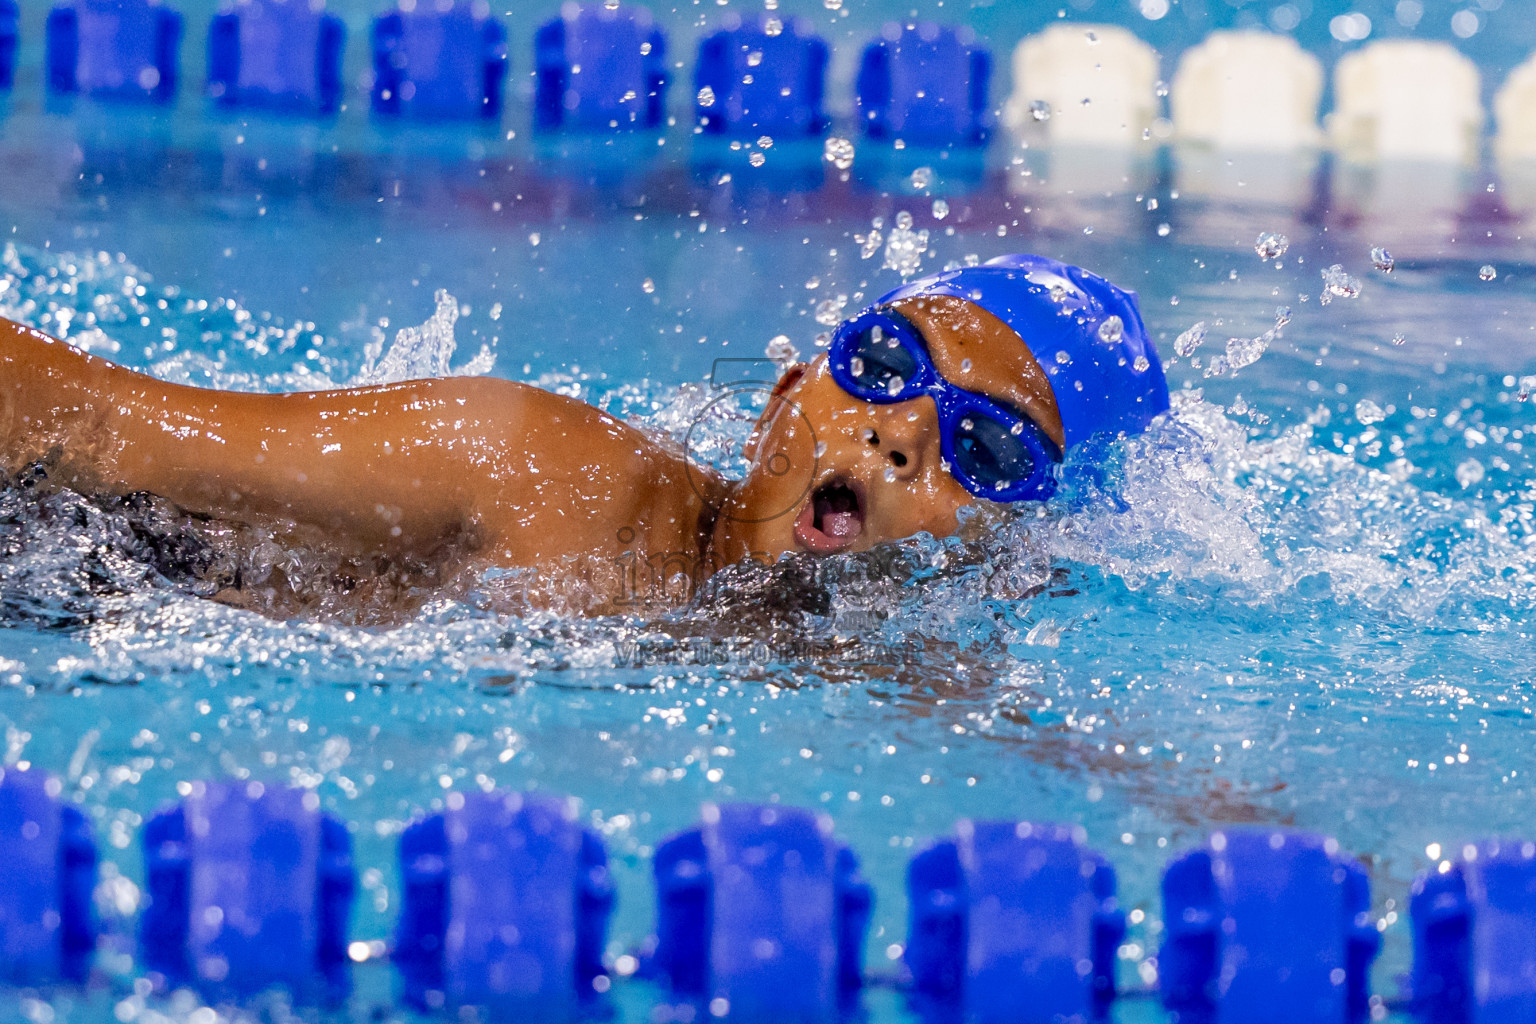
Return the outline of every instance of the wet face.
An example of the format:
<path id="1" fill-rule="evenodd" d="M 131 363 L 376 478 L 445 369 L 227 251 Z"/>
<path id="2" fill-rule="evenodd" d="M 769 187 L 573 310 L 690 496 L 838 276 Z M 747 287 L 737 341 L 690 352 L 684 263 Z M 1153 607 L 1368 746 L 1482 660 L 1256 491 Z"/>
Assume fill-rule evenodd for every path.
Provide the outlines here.
<path id="1" fill-rule="evenodd" d="M 852 397 L 835 382 L 824 355 L 787 372 L 747 447 L 751 468 L 726 501 L 716 525 L 715 552 L 723 564 L 749 557 L 772 559 L 792 549 L 820 554 L 865 550 L 877 544 L 926 532 L 941 538 L 955 532 L 957 510 L 977 500 L 943 467 L 939 419 L 933 398 L 926 396 L 892 404 L 874 404 Z M 1029 416 L 1060 447 L 1064 443 L 1060 416 L 1044 372 L 1014 331 L 987 311 L 964 299 L 937 296 L 906 299 L 892 305 L 921 335 L 937 371 L 956 386 L 985 395 Z"/>

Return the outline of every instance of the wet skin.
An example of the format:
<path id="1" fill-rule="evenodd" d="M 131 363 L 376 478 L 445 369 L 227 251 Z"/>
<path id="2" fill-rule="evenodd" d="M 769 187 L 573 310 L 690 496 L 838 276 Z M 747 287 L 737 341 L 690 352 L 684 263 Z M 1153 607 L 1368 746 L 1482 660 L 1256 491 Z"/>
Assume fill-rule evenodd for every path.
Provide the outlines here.
<path id="1" fill-rule="evenodd" d="M 677 590 L 664 579 L 682 568 L 692 582 L 746 556 L 771 560 L 788 551 L 859 550 L 924 531 L 943 537 L 956 530 L 956 510 L 974 500 L 940 465 L 937 413 L 931 398 L 878 406 L 851 397 L 834 383 L 823 356 L 786 372 L 749 442 L 750 469 L 743 481 L 727 482 L 689 462 L 671 446 L 579 401 L 497 378 L 446 378 L 327 391 L 272 395 L 225 392 L 168 384 L 84 353 L 34 330 L 0 320 L 0 468 L 8 477 L 40 465 L 50 484 L 96 494 L 154 493 L 197 515 L 323 531 L 327 541 L 369 557 L 449 560 L 568 573 L 577 562 L 596 596 L 589 610 L 602 611 Z M 1014 333 L 979 307 L 954 298 L 921 298 L 896 306 L 923 334 L 936 367 L 950 381 L 1023 410 L 1060 444 L 1060 421 L 1043 372 Z M 858 507 L 837 518 L 835 536 L 818 528 L 816 497 L 830 483 L 857 495 Z"/>

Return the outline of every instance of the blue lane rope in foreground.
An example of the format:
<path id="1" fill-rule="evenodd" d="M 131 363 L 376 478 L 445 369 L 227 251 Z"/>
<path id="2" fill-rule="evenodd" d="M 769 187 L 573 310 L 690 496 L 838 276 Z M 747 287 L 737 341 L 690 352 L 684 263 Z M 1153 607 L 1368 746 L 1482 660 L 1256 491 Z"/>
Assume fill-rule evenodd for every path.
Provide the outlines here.
<path id="1" fill-rule="evenodd" d="M 498 1016 L 521 1020 L 565 1019 L 589 1008 L 607 982 L 601 958 L 614 899 L 602 839 L 578 823 L 574 801 L 540 794 L 450 793 L 444 811 L 409 825 L 398 844 L 402 902 L 393 959 L 401 978 L 403 999 L 418 1009 L 481 1007 Z"/>
<path id="2" fill-rule="evenodd" d="M 854 1012 L 865 984 L 895 982 L 924 1020 L 1022 1024 L 1103 1019 L 1116 995 L 1113 968 L 1125 928 L 1113 869 L 1076 828 L 1032 823 L 965 821 L 911 858 L 908 869 L 909 930 L 899 979 L 864 979 L 861 960 L 874 894 L 824 814 L 780 805 L 706 804 L 697 826 L 664 840 L 653 857 L 657 912 L 655 934 L 636 954 L 617 958 L 617 973 L 653 979 L 658 990 L 658 1020 L 829 1021 Z M 603 1014 L 612 980 L 603 959 L 614 893 L 601 837 L 580 823 L 574 801 L 539 793 L 449 793 L 444 811 L 418 819 L 399 839 L 400 913 L 391 957 L 403 1002 L 419 1009 L 523 1021 L 569 1020 Z M 332 1005 L 350 992 L 349 923 L 356 872 L 347 826 L 321 809 L 314 791 L 248 782 L 208 782 L 148 820 L 142 832 L 146 897 L 139 916 L 137 969 L 160 989 L 191 986 L 212 1000 L 237 1001 L 276 986 L 306 1004 Z M 1367 975 L 1380 946 L 1365 869 L 1328 838 L 1302 832 L 1255 828 L 1217 832 L 1165 868 L 1159 996 L 1181 1024 L 1360 1021 L 1373 1009 Z M 1406 1008 L 1427 1024 L 1536 1023 L 1536 842 L 1490 841 L 1465 847 L 1417 879 L 1411 902 L 1414 962 Z M 43 771 L 0 769 L 0 983 L 32 989 L 87 981 L 99 936 L 91 905 L 98 860 L 88 820 Z"/>
<path id="3" fill-rule="evenodd" d="M 239 998 L 273 987 L 286 988 L 305 1001 L 331 1002 L 347 994 L 346 932 L 355 888 L 350 836 L 340 820 L 320 812 L 318 795 L 311 791 L 265 786 L 259 782 L 194 783 L 192 793 L 178 804 L 155 815 L 143 829 L 147 904 L 140 918 L 140 963 L 163 988 L 194 984 L 217 998 Z"/>
<path id="4" fill-rule="evenodd" d="M 710 1015 L 769 1021 L 823 1020 L 837 1016 L 862 986 L 862 950 L 872 905 L 872 891 L 859 875 L 857 857 L 833 837 L 831 819 L 808 810 L 775 805 L 705 805 L 699 826 L 671 837 L 659 846 L 652 862 L 657 893 L 657 929 L 649 959 L 651 969 L 663 979 L 673 1001 L 706 1009 Z"/>
<path id="5" fill-rule="evenodd" d="M 98 871 L 93 831 L 82 812 L 57 800 L 60 787 L 56 780 L 37 772 L 0 768 L 0 981 L 25 986 L 85 978 L 98 935 L 92 912 L 92 893 Z"/>
<path id="6" fill-rule="evenodd" d="M 909 927 L 904 959 L 913 986 L 936 1011 L 961 1007 L 975 1021 L 1086 1020 L 1102 1014 L 1115 995 L 1114 964 L 1127 925 L 1115 897 L 1116 875 L 1106 860 L 1083 845 L 1085 835 L 1080 828 L 1012 822 L 965 822 L 958 824 L 955 838 L 939 840 L 910 859 L 907 875 Z"/>

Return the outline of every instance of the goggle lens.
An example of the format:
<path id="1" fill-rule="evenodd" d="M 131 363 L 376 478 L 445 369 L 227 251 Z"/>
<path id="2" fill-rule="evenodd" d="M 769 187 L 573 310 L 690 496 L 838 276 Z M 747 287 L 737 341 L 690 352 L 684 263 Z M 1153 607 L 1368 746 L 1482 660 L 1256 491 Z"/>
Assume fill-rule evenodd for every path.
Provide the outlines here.
<path id="1" fill-rule="evenodd" d="M 894 397 L 901 393 L 907 383 L 913 380 L 919 371 L 915 357 L 894 333 L 876 324 L 859 331 L 853 342 L 853 349 L 849 358 L 849 371 L 855 383 L 869 396 Z"/>
<path id="2" fill-rule="evenodd" d="M 1037 463 L 1034 451 L 1024 440 L 1021 423 L 1010 427 L 990 417 L 972 412 L 958 418 L 953 428 L 952 445 L 957 471 L 978 485 L 981 497 L 1005 491 L 1030 479 L 1035 471 Z"/>

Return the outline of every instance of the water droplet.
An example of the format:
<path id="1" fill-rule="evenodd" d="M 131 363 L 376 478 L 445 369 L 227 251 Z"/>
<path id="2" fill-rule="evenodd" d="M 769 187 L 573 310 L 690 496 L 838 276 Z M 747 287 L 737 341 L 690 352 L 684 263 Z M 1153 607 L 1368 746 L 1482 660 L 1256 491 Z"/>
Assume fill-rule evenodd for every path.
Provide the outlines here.
<path id="1" fill-rule="evenodd" d="M 815 456 L 817 459 L 824 457 L 828 449 L 827 443 L 823 441 L 819 441 L 815 444 L 814 451 Z"/>
<path id="2" fill-rule="evenodd" d="M 1137 373 L 1145 373 L 1150 367 L 1150 361 L 1145 355 L 1136 357 L 1133 363 L 1133 370 Z"/>
<path id="3" fill-rule="evenodd" d="M 1335 264 L 1320 272 L 1324 287 L 1319 297 L 1319 304 L 1328 305 L 1334 297 L 1351 298 L 1358 296 L 1361 288 L 1360 282 L 1345 271 L 1341 264 Z"/>
<path id="4" fill-rule="evenodd" d="M 923 166 L 913 170 L 910 177 L 911 184 L 914 189 L 924 190 L 929 188 L 934 178 L 934 173 L 931 167 Z"/>
<path id="5" fill-rule="evenodd" d="M 1391 273 L 1395 267 L 1395 260 L 1389 251 L 1382 247 L 1378 246 L 1371 249 L 1370 255 L 1374 268 L 1384 273 Z"/>
<path id="6" fill-rule="evenodd" d="M 773 140 L 771 136 L 763 135 L 757 141 L 758 147 L 765 150 L 773 147 Z"/>
<path id="7" fill-rule="evenodd" d="M 808 290 L 817 290 L 821 285 L 821 279 L 817 276 L 813 276 L 805 281 L 805 288 Z"/>
<path id="8" fill-rule="evenodd" d="M 1067 295 L 1067 290 L 1065 286 L 1059 283 L 1053 283 L 1050 289 L 1050 295 L 1053 302 L 1060 303 L 1066 299 Z"/>
<path id="9" fill-rule="evenodd" d="M 1278 306 L 1275 310 L 1275 325 L 1276 329 L 1282 328 L 1292 321 L 1292 312 L 1289 306 Z"/>
<path id="10" fill-rule="evenodd" d="M 974 422 L 968 417 L 961 419 L 960 426 L 963 431 L 970 432 L 974 429 Z"/>
<path id="11" fill-rule="evenodd" d="M 1058 365 L 1067 365 L 1071 359 L 1070 354 L 1063 350 L 1058 350 L 1055 354 L 1055 360 Z"/>
<path id="12" fill-rule="evenodd" d="M 1160 98 L 1168 96 L 1169 92 L 1169 86 L 1164 80 L 1158 80 L 1155 84 L 1155 95 Z"/>
<path id="13" fill-rule="evenodd" d="M 894 482 L 896 479 L 896 470 L 892 467 L 887 467 L 884 472 L 884 478 L 886 482 Z"/>
<path id="14" fill-rule="evenodd" d="M 1015 436 L 1021 436 L 1024 429 L 1024 425 L 1022 421 L 1014 423 L 1010 429 L 1010 433 Z"/>
<path id="15" fill-rule="evenodd" d="M 1123 336 L 1123 319 L 1117 315 L 1111 315 L 1100 323 L 1097 333 L 1101 342 L 1111 345 L 1119 344 Z"/>
<path id="16" fill-rule="evenodd" d="M 817 305 L 814 316 L 817 323 L 826 326 L 834 326 L 840 322 L 847 299 L 846 295 L 839 294 L 835 297 L 826 299 Z"/>
<path id="17" fill-rule="evenodd" d="M 932 205 L 932 215 L 937 220 L 944 220 L 950 212 L 949 205 L 944 199 L 935 199 Z"/>
<path id="18" fill-rule="evenodd" d="M 783 23 L 781 19 L 774 17 L 766 20 L 763 24 L 763 29 L 766 35 L 770 37 L 775 37 L 781 34 L 783 30 Z"/>
<path id="19" fill-rule="evenodd" d="M 969 373 L 973 367 L 972 359 L 966 358 L 961 361 L 961 369 L 963 373 Z"/>
<path id="20" fill-rule="evenodd" d="M 865 370 L 865 364 L 861 357 L 855 356 L 850 359 L 849 369 L 852 376 L 856 378 L 864 376 Z"/>
<path id="21" fill-rule="evenodd" d="M 824 160 L 831 163 L 840 170 L 846 170 L 851 167 L 855 156 L 855 148 L 851 141 L 845 138 L 833 136 L 828 138 L 824 145 Z"/>
<path id="22" fill-rule="evenodd" d="M 1489 281 L 1497 278 L 1497 269 L 1491 264 L 1485 264 L 1479 269 L 1478 276 L 1483 281 Z"/>
<path id="23" fill-rule="evenodd" d="M 1086 235 L 1092 235 L 1094 232 L 1094 227 L 1090 225 L 1083 228 L 1083 233 Z"/>
<path id="24" fill-rule="evenodd" d="M 889 396 L 894 397 L 900 394 L 905 385 L 904 379 L 898 375 L 893 375 L 888 382 L 886 389 Z"/>
<path id="25" fill-rule="evenodd" d="M 861 258 L 868 259 L 881 249 L 884 240 L 881 232 L 878 227 L 871 230 L 867 236 L 861 235 L 855 235 L 855 241 L 859 243 Z"/>
<path id="26" fill-rule="evenodd" d="M 1030 115 L 1035 122 L 1044 122 L 1049 120 L 1051 116 L 1051 107 L 1046 101 L 1040 100 L 1034 100 L 1029 103 L 1029 109 Z"/>
<path id="27" fill-rule="evenodd" d="M 1386 418 L 1386 413 L 1378 404 L 1369 399 L 1362 399 L 1355 405 L 1355 416 L 1358 422 L 1365 426 L 1381 422 Z"/>
<path id="28" fill-rule="evenodd" d="M 765 349 L 765 355 L 774 362 L 781 372 L 799 360 L 799 353 L 797 349 L 788 337 L 784 335 L 778 335 L 770 340 Z"/>
<path id="29" fill-rule="evenodd" d="M 907 211 L 899 211 L 895 218 L 895 225 L 887 237 L 882 268 L 895 270 L 905 278 L 920 272 L 922 258 L 928 251 L 929 233 L 926 229 L 914 231 L 912 214 Z"/>
<path id="30" fill-rule="evenodd" d="M 843 5 L 843 0 L 823 0 L 823 4 L 826 9 L 836 11 L 841 9 Z"/>
<path id="31" fill-rule="evenodd" d="M 642 283 L 642 291 L 649 295 L 655 292 L 655 284 L 652 278 L 645 278 Z"/>
<path id="32" fill-rule="evenodd" d="M 1458 465 L 1455 471 L 1455 478 L 1463 489 L 1470 487 L 1482 481 L 1486 472 L 1484 467 L 1477 459 L 1468 459 Z"/>
<path id="33" fill-rule="evenodd" d="M 1175 339 L 1174 348 L 1177 355 L 1184 357 L 1191 356 L 1203 342 L 1207 328 L 1206 322 L 1201 321 L 1184 331 Z"/>
<path id="34" fill-rule="evenodd" d="M 1265 261 L 1282 256 L 1288 250 L 1289 242 L 1288 237 L 1282 233 L 1265 232 L 1259 235 L 1255 243 L 1255 252 Z"/>
<path id="35" fill-rule="evenodd" d="M 1157 230 L 1158 237 L 1164 237 L 1168 236 L 1171 230 L 1170 224 L 1163 222 L 1158 225 Z"/>
<path id="36" fill-rule="evenodd" d="M 1393 334 L 1391 341 L 1394 346 L 1401 346 L 1405 344 L 1407 340 L 1404 334 L 1398 332 Z"/>
<path id="37" fill-rule="evenodd" d="M 764 165 L 766 161 L 765 155 L 761 152 L 753 152 L 748 158 L 751 166 L 756 167 L 760 167 Z"/>
<path id="38" fill-rule="evenodd" d="M 1257 362 L 1267 348 L 1271 335 L 1267 334 L 1256 338 L 1229 338 L 1226 347 L 1226 365 L 1234 370 L 1242 368 Z"/>
<path id="39" fill-rule="evenodd" d="M 604 5 L 607 10 L 617 10 L 619 6 L 619 0 L 605 0 Z"/>

